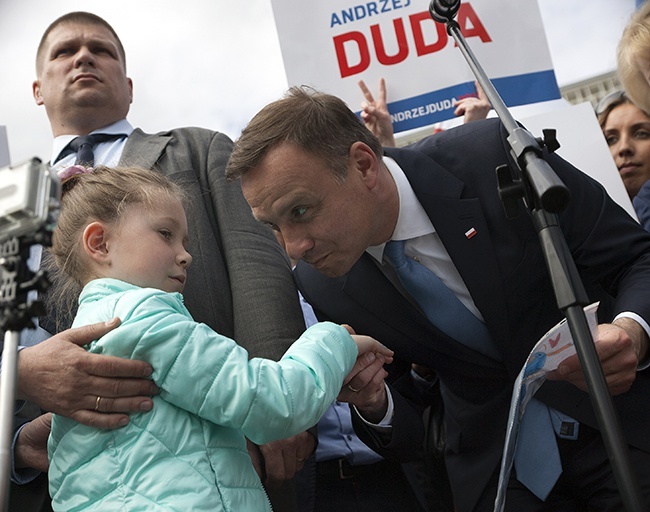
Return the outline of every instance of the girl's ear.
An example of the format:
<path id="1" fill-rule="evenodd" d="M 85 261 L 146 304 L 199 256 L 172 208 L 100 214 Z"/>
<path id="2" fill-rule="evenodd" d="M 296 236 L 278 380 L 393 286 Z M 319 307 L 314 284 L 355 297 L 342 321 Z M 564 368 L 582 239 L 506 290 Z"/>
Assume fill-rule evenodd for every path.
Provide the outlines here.
<path id="1" fill-rule="evenodd" d="M 84 230 L 82 236 L 82 245 L 85 253 L 94 261 L 101 264 L 105 264 L 109 262 L 109 257 L 107 243 L 107 230 L 105 225 L 100 222 L 96 221 L 89 224 Z"/>

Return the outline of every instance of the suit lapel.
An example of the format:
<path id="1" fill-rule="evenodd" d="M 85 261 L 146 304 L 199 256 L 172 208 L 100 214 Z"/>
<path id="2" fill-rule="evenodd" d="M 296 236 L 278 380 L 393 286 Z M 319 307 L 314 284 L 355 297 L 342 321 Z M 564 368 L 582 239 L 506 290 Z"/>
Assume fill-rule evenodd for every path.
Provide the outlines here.
<path id="1" fill-rule="evenodd" d="M 464 187 L 463 182 L 453 176 L 428 157 L 409 151 L 408 154 L 396 153 L 393 157 L 404 171 L 418 198 L 433 224 L 452 260 L 464 281 L 477 307 L 483 316 L 495 342 L 499 346 L 499 341 L 508 339 L 508 319 L 506 313 L 506 298 L 494 248 L 484 213 L 477 198 L 461 199 L 461 194 Z"/>
<path id="2" fill-rule="evenodd" d="M 122 167 L 131 165 L 150 169 L 154 168 L 165 149 L 171 139 L 171 135 L 167 134 L 160 134 L 152 135 L 146 134 L 137 127 L 127 140 L 124 150 L 119 163 Z"/>

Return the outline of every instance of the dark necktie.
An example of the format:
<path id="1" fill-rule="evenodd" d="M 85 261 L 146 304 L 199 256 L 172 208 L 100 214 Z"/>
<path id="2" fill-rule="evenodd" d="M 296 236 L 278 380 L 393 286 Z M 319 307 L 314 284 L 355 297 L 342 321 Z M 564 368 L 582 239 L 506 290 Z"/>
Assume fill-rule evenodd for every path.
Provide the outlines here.
<path id="1" fill-rule="evenodd" d="M 96 144 L 113 140 L 124 138 L 125 134 L 105 134 L 99 133 L 74 138 L 60 153 L 56 161 L 60 160 L 71 153 L 76 153 L 75 165 L 81 165 L 87 167 L 94 167 L 94 154 L 93 149 Z"/>

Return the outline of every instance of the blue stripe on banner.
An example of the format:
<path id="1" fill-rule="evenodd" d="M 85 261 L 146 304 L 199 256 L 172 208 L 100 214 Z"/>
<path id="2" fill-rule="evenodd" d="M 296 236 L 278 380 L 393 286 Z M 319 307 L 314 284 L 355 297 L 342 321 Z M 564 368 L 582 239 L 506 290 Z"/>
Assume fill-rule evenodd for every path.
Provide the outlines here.
<path id="1" fill-rule="evenodd" d="M 454 117 L 455 102 L 464 97 L 477 95 L 473 81 L 387 104 L 388 105 L 395 133 L 434 124 Z M 549 70 L 522 75 L 493 79 L 492 83 L 508 108 L 509 107 L 559 99 L 560 94 L 555 75 L 553 70 Z"/>

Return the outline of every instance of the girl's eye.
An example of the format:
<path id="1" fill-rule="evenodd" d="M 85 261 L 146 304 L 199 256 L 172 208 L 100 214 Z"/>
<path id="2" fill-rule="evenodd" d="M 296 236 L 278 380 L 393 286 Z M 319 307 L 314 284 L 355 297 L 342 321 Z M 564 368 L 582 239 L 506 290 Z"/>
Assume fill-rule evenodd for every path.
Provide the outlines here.
<path id="1" fill-rule="evenodd" d="M 172 235 L 171 231 L 164 229 L 160 229 L 159 232 L 163 238 L 167 239 L 167 240 L 171 239 Z"/>

